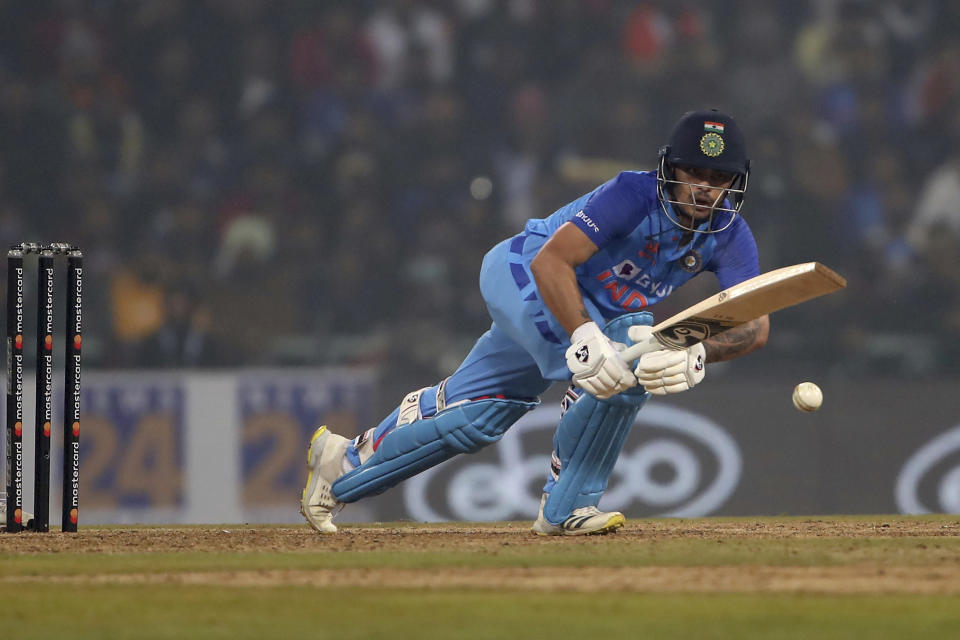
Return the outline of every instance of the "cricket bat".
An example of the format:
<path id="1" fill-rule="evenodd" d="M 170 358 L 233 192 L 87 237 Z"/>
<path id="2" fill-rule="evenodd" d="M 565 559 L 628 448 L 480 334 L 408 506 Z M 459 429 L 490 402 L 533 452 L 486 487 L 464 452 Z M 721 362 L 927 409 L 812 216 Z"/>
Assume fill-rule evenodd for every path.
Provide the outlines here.
<path id="1" fill-rule="evenodd" d="M 620 353 L 624 360 L 630 362 L 651 351 L 666 348 L 680 350 L 767 314 L 840 290 L 846 286 L 846 280 L 831 269 L 817 262 L 808 262 L 778 269 L 762 274 L 720 292 L 655 325 L 650 341 L 632 345 Z"/>

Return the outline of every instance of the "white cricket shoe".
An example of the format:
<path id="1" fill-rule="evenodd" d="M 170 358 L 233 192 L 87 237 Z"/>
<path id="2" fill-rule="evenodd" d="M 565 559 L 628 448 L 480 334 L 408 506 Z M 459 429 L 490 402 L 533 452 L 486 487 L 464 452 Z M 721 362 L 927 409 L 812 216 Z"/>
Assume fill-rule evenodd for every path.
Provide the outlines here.
<path id="1" fill-rule="evenodd" d="M 302 493 L 301 504 L 301 512 L 312 527 L 319 533 L 335 533 L 338 529 L 333 523 L 333 517 L 344 505 L 334 497 L 331 489 L 332 485 L 343 473 L 343 458 L 350 440 L 329 431 L 326 426 L 321 426 L 313 433 L 308 451 L 307 464 L 309 472 L 305 488 Z"/>
<path id="2" fill-rule="evenodd" d="M 548 494 L 543 493 L 537 519 L 531 528 L 535 534 L 543 536 L 572 536 L 611 533 L 625 524 L 625 518 L 621 512 L 600 512 L 596 506 L 589 506 L 576 509 L 561 525 L 553 525 L 546 520 L 543 513 L 544 507 Z"/>

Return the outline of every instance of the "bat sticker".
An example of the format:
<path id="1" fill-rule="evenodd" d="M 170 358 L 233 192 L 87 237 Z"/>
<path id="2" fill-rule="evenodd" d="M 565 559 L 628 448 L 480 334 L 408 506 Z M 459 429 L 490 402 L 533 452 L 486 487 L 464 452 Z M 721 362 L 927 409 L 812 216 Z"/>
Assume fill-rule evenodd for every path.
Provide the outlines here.
<path id="1" fill-rule="evenodd" d="M 656 339 L 666 347 L 676 349 L 681 349 L 689 347 L 710 337 L 711 333 L 711 329 L 709 325 L 700 322 L 687 320 L 688 321 L 682 321 L 656 334 Z"/>
<path id="2" fill-rule="evenodd" d="M 736 323 L 725 322 L 714 319 L 699 318 L 683 320 L 655 334 L 656 339 L 667 348 L 678 349 L 684 349 L 703 341 L 734 326 Z"/>

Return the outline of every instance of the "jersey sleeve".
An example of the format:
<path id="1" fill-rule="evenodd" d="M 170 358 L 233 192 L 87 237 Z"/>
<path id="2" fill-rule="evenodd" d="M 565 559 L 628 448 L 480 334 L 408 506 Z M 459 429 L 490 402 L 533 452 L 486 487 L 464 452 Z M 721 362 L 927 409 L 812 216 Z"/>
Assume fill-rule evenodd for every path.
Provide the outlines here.
<path id="1" fill-rule="evenodd" d="M 718 245 L 711 268 L 715 273 L 722 289 L 728 288 L 755 276 L 759 274 L 759 264 L 758 251 L 755 239 L 747 223 L 743 218 L 739 218 L 734 224 L 730 231 Z"/>
<path id="2" fill-rule="evenodd" d="M 640 213 L 648 209 L 650 196 L 645 194 L 647 190 L 643 189 L 643 183 L 638 181 L 634 173 L 623 172 L 597 189 L 581 209 L 570 218 L 570 222 L 578 226 L 601 250 L 613 240 L 627 235 L 638 225 Z"/>

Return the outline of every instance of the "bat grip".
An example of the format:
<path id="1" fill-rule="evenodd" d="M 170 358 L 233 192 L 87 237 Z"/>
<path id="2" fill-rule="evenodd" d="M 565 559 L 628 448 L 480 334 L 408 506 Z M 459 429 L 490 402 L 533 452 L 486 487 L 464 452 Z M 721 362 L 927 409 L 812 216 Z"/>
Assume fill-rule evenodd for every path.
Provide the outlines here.
<path id="1" fill-rule="evenodd" d="M 619 353 L 625 362 L 632 363 L 643 355 L 643 354 L 664 349 L 671 348 L 661 343 L 655 336 L 655 334 L 652 334 L 648 340 L 631 345 Z"/>

